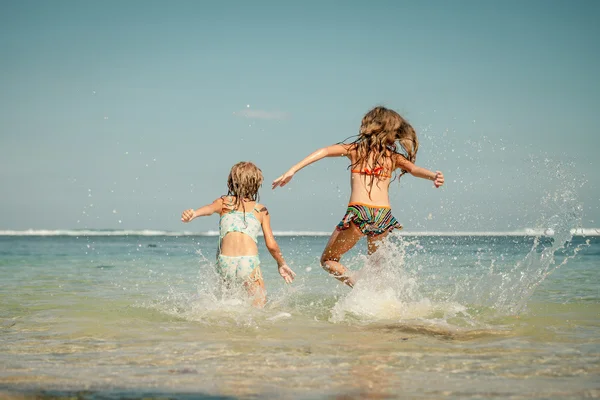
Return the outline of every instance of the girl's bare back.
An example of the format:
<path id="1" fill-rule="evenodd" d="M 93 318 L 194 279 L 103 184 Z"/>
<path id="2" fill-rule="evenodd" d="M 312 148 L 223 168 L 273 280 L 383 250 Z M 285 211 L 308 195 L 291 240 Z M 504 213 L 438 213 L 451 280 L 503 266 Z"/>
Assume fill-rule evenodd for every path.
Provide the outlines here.
<path id="1" fill-rule="evenodd" d="M 372 160 L 361 164 L 356 150 L 349 147 L 347 156 L 354 167 L 350 169 L 351 191 L 350 203 L 360 203 L 368 205 L 390 207 L 389 194 L 389 188 L 395 166 L 390 152 L 389 156 L 383 161 L 383 166 L 375 166 Z"/>

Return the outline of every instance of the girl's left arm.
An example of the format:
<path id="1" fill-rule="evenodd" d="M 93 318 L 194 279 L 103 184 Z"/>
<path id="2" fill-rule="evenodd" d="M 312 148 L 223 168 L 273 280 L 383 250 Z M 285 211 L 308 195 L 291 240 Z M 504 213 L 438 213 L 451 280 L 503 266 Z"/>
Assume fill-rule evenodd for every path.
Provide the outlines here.
<path id="1" fill-rule="evenodd" d="M 415 164 L 411 162 L 401 155 L 397 153 L 395 161 L 395 167 L 407 172 L 416 177 L 431 180 L 434 182 L 434 186 L 438 188 L 444 184 L 444 177 L 442 172 L 440 171 L 433 172 L 424 168 L 416 166 Z"/>
<path id="2" fill-rule="evenodd" d="M 189 209 L 182 212 L 181 220 L 185 223 L 189 222 L 198 217 L 211 215 L 215 213 L 220 213 L 223 207 L 223 199 L 220 197 L 211 203 L 207 205 L 201 207 L 195 210 L 193 209 Z"/>
<path id="3" fill-rule="evenodd" d="M 326 157 L 346 156 L 349 153 L 351 144 L 336 144 L 319 149 L 313 152 L 291 168 L 284 174 L 273 181 L 272 185 L 272 189 L 285 186 L 292 178 L 294 174 L 303 168 Z"/>
<path id="4" fill-rule="evenodd" d="M 260 211 L 263 215 L 262 228 L 266 246 L 270 253 L 277 263 L 279 273 L 286 283 L 291 283 L 296 275 L 287 265 L 284 259 L 280 249 L 274 237 L 270 223 L 270 216 L 268 211 L 264 205 Z"/>

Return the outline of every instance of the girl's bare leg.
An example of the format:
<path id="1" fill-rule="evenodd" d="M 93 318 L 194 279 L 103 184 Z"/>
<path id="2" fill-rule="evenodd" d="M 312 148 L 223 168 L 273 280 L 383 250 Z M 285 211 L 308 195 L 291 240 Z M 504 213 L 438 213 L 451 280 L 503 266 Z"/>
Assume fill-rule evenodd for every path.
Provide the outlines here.
<path id="1" fill-rule="evenodd" d="M 250 275 L 248 279 L 244 284 L 244 286 L 249 296 L 252 300 L 252 305 L 257 308 L 263 308 L 266 303 L 266 291 L 263 278 L 260 269 L 260 267 L 256 267 Z"/>
<path id="2" fill-rule="evenodd" d="M 368 254 L 371 255 L 377 251 L 382 242 L 388 235 L 389 231 L 383 233 L 375 236 L 368 236 L 367 238 L 368 250 Z M 382 261 L 380 256 L 371 257 L 371 265 L 373 265 L 375 269 L 374 271 L 379 271 L 382 267 Z"/>
<path id="3" fill-rule="evenodd" d="M 362 233 L 354 223 L 351 223 L 349 228 L 340 231 L 336 229 L 331 236 L 327 245 L 321 257 L 321 263 L 322 267 L 340 281 L 353 288 L 355 282 L 347 273 L 347 268 L 339 262 L 342 256 L 354 246 L 363 235 Z"/>
<path id="4" fill-rule="evenodd" d="M 368 249 L 368 254 L 370 255 L 374 253 L 378 248 L 382 241 L 388 236 L 389 232 L 390 231 L 387 231 L 383 233 L 375 236 L 369 236 L 367 237 Z"/>

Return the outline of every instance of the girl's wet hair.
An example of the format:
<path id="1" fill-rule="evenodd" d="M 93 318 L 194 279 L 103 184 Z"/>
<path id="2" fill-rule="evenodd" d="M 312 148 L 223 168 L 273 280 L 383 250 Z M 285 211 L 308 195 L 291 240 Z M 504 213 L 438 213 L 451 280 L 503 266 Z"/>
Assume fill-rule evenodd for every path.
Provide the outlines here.
<path id="1" fill-rule="evenodd" d="M 355 163 L 351 165 L 351 168 L 360 168 L 371 162 L 373 163 L 372 168 L 382 167 L 383 168 L 389 168 L 389 165 L 385 165 L 385 161 L 391 158 L 392 153 L 398 153 L 413 163 L 415 162 L 419 144 L 414 128 L 401 116 L 396 112 L 381 106 L 377 106 L 371 110 L 363 117 L 358 137 L 352 143 L 355 147 L 358 156 Z M 407 171 L 402 170 L 400 176 L 406 173 Z"/>
<path id="2" fill-rule="evenodd" d="M 263 175 L 261 170 L 256 165 L 251 162 L 239 162 L 232 167 L 227 180 L 228 192 L 227 196 L 231 196 L 235 197 L 234 209 L 237 209 L 241 205 L 244 200 L 255 201 L 259 200 L 258 192 L 263 182 Z"/>

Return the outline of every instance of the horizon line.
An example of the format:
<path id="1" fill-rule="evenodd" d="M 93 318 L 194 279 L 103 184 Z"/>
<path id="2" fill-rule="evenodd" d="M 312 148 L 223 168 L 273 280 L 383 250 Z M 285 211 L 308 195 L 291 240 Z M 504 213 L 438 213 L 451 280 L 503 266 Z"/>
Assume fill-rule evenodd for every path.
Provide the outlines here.
<path id="1" fill-rule="evenodd" d="M 219 235 L 218 231 L 212 230 L 199 232 L 187 231 L 178 231 L 156 230 L 145 229 L 139 230 L 129 229 L 28 229 L 24 230 L 0 230 L 0 236 L 170 236 L 174 237 L 179 236 L 203 236 L 210 237 Z M 554 236 L 555 232 L 551 229 L 537 229 L 527 228 L 511 231 L 397 231 L 399 236 Z M 288 231 L 273 231 L 274 236 L 330 236 L 332 231 L 311 231 L 301 230 L 295 231 L 292 230 Z M 568 232 L 575 236 L 600 236 L 600 228 L 574 228 Z M 258 236 L 263 236 L 261 232 Z"/>

